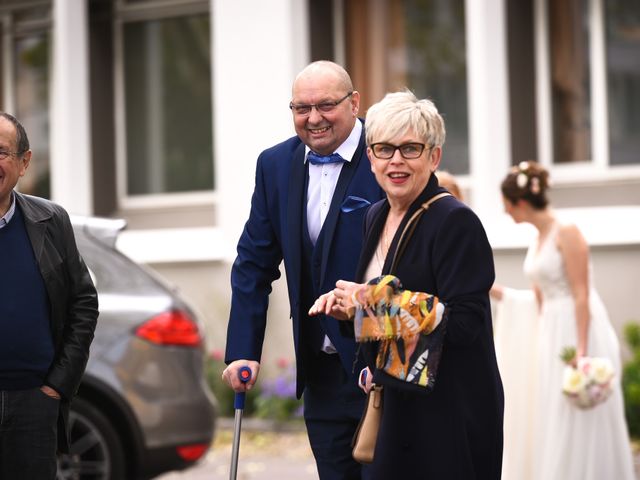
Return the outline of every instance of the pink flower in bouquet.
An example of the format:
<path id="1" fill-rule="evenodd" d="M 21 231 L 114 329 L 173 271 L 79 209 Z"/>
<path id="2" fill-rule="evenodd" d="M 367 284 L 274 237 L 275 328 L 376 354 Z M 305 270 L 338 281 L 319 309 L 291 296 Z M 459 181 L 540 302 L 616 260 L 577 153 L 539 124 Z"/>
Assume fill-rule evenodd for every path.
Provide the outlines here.
<path id="1" fill-rule="evenodd" d="M 562 390 L 572 404 L 580 408 L 591 408 L 605 401 L 609 396 L 612 390 L 612 384 L 615 374 L 611 361 L 604 358 L 599 358 L 581 357 L 577 362 L 575 367 L 569 363 L 565 369 L 564 374 Z"/>

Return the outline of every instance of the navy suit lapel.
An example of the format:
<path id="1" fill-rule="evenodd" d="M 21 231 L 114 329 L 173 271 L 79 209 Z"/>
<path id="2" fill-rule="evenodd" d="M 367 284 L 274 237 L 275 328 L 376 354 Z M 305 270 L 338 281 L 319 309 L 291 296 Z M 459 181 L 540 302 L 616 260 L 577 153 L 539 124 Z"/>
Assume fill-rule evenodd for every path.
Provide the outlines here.
<path id="1" fill-rule="evenodd" d="M 357 170 L 362 157 L 365 155 L 365 134 L 363 128 L 358 146 L 350 162 L 344 162 L 332 199 L 329 211 L 323 224 L 322 233 L 323 239 L 322 243 L 321 272 L 319 285 L 323 284 L 329 253 L 342 204 L 351 181 Z"/>
<path id="2" fill-rule="evenodd" d="M 301 249 L 302 229 L 302 209 L 306 207 L 306 199 L 304 198 L 306 178 L 305 180 L 306 169 L 306 165 L 304 161 L 305 148 L 303 143 L 300 144 L 293 154 L 288 189 L 287 225 L 288 233 L 288 243 L 290 251 L 291 265 L 291 284 L 298 286 L 301 280 L 301 271 L 302 253 Z"/>

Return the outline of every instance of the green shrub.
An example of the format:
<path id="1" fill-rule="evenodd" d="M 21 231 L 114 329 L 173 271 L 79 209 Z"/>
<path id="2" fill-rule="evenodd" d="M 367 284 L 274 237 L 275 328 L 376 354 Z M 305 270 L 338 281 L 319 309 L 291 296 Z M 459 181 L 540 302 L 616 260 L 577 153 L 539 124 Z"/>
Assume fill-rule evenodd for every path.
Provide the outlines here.
<path id="1" fill-rule="evenodd" d="M 296 398 L 296 385 L 295 364 L 287 359 L 281 358 L 276 361 L 276 373 L 274 377 L 268 378 L 261 376 L 259 380 L 245 397 L 245 406 L 243 414 L 246 418 L 253 416 L 260 418 L 278 421 L 286 421 L 302 417 L 302 402 Z M 233 417 L 235 413 L 234 404 L 235 393 L 221 378 L 222 372 L 226 366 L 224 362 L 223 353 L 219 350 L 214 350 L 207 356 L 205 368 L 206 376 L 209 387 L 218 401 L 219 407 L 219 415 L 223 417 Z"/>
<path id="2" fill-rule="evenodd" d="M 296 376 L 295 365 L 286 359 L 282 358 L 277 360 L 277 375 L 273 378 L 265 379 L 261 384 L 261 390 L 255 401 L 256 409 L 255 415 L 260 418 L 264 418 L 279 421 L 288 421 L 302 416 L 302 402 L 296 398 Z"/>
<path id="3" fill-rule="evenodd" d="M 627 323 L 624 329 L 624 336 L 627 343 L 630 347 L 632 351 L 632 359 L 625 364 L 623 370 L 622 383 L 624 396 L 626 417 L 630 435 L 635 438 L 640 438 L 640 324 L 637 322 Z"/>

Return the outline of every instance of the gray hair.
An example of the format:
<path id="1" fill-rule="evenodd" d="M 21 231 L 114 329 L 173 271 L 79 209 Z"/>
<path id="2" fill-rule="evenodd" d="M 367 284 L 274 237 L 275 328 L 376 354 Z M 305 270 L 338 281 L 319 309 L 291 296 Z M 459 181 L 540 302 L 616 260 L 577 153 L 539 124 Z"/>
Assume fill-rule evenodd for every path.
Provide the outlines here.
<path id="1" fill-rule="evenodd" d="M 446 135 L 444 121 L 433 102 L 427 99 L 418 99 L 410 90 L 399 92 L 387 93 L 383 99 L 369 108 L 366 117 L 365 125 L 367 146 L 377 142 L 385 142 L 395 137 L 403 135 L 408 131 L 412 131 L 430 147 L 436 146 L 441 147 L 444 143 Z"/>
<path id="2" fill-rule="evenodd" d="M 4 112 L 0 112 L 0 117 L 4 118 L 13 124 L 16 130 L 16 153 L 21 156 L 30 149 L 30 146 L 27 134 L 22 124 L 12 115 L 8 113 Z"/>

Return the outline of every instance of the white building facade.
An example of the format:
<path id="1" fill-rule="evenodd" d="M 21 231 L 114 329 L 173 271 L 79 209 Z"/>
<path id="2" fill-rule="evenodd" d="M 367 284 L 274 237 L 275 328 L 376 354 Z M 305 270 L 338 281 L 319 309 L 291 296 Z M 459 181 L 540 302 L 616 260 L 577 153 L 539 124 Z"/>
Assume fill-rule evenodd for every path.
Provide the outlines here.
<path id="1" fill-rule="evenodd" d="M 578 222 L 592 245 L 595 279 L 619 332 L 626 321 L 640 320 L 640 310 L 634 301 L 640 292 L 640 6 L 636 0 L 523 0 L 262 0 L 0 0 L 1 55 L 0 108 L 16 115 L 28 129 L 34 154 L 29 174 L 19 186 L 22 191 L 51 198 L 76 214 L 125 218 L 129 224 L 118 246 L 136 260 L 151 266 L 182 290 L 206 319 L 210 349 L 223 349 L 230 297 L 229 272 L 236 243 L 248 213 L 258 152 L 294 134 L 288 103 L 293 76 L 310 61 L 329 58 L 346 66 L 363 98 L 363 111 L 388 91 L 409 87 L 419 96 L 431 97 L 444 115 L 448 131 L 442 166 L 458 177 L 467 201 L 482 218 L 494 248 L 498 281 L 504 284 L 526 288 L 520 265 L 532 231 L 512 225 L 503 213 L 499 185 L 510 165 L 533 158 L 549 167 L 554 183 L 552 197 L 561 214 Z M 286 292 L 280 280 L 272 298 L 265 359 L 292 355 Z"/>

